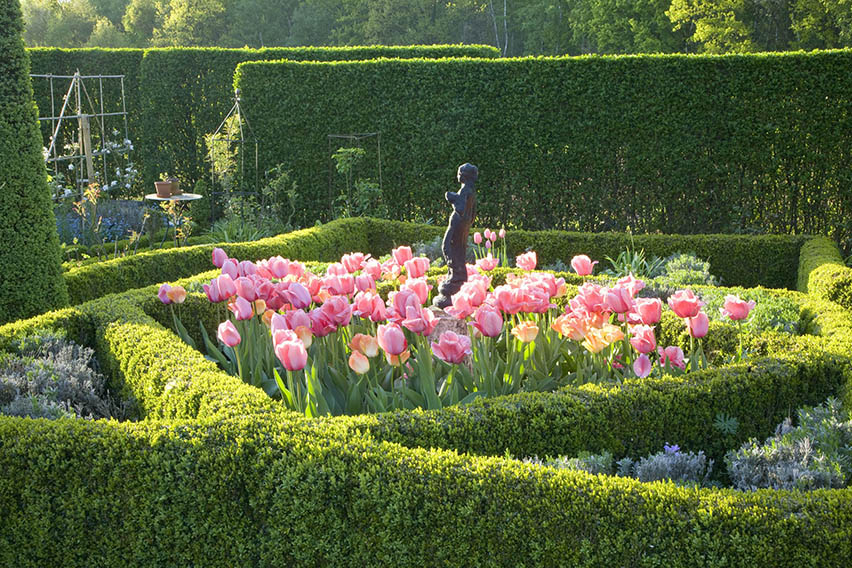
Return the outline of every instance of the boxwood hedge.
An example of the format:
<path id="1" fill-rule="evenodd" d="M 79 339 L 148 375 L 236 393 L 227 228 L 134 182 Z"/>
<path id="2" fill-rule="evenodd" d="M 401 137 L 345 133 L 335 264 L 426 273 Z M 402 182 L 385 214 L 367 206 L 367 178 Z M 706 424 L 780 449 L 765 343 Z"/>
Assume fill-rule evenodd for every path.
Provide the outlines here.
<path id="1" fill-rule="evenodd" d="M 64 565 L 189 565 L 554 566 L 845 566 L 852 555 L 852 490 L 738 492 L 725 489 L 695 489 L 537 467 L 502 457 L 506 450 L 521 455 L 608 449 L 618 454 L 656 451 L 666 442 L 718 454 L 726 448 L 710 424 L 716 411 L 736 415 L 742 425 L 737 438 L 763 435 L 793 409 L 837 394 L 852 406 L 852 312 L 825 298 L 800 294 L 802 325 L 815 335 L 796 336 L 768 334 L 753 339 L 754 358 L 743 364 L 676 378 L 628 382 L 621 387 L 591 386 L 480 401 L 465 408 L 309 420 L 286 411 L 258 390 L 220 372 L 160 324 L 166 311 L 154 298 L 154 285 L 0 327 L 0 344 L 44 327 L 64 326 L 69 334 L 94 345 L 116 388 L 137 400 L 140 418 L 137 422 L 0 419 L 0 496 L 0 564 L 21 566 Z M 206 300 L 195 293 L 181 309 L 203 315 Z"/>

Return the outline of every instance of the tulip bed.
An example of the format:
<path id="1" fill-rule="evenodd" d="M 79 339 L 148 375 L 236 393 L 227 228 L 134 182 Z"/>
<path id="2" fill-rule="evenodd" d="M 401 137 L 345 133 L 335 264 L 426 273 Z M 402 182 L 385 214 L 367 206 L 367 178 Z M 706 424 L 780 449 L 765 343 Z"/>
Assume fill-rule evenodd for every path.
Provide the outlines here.
<path id="1" fill-rule="evenodd" d="M 0 345 L 38 329 L 63 328 L 71 338 L 94 347 L 114 389 L 137 400 L 139 422 L 52 421 L 0 418 L 0 520 L 0 564 L 21 566 L 66 565 L 181 565 L 592 566 L 844 566 L 852 554 L 852 490 L 801 492 L 702 490 L 537 467 L 502 457 L 507 450 L 515 455 L 567 455 L 606 449 L 617 455 L 646 455 L 672 443 L 716 457 L 750 437 L 764 437 L 794 408 L 835 396 L 852 406 L 852 318 L 836 280 L 849 277 L 836 248 L 826 239 L 798 237 L 650 237 L 636 243 L 652 254 L 693 249 L 731 284 L 794 288 L 798 279 L 800 292 L 778 291 L 801 305 L 800 327 L 812 335 L 765 333 L 749 339 L 749 362 L 678 377 L 627 381 L 621 386 L 598 385 L 475 401 L 471 406 L 310 420 L 287 410 L 260 390 L 223 373 L 170 332 L 171 317 L 156 296 L 159 281 L 184 285 L 207 280 L 211 246 L 122 259 L 65 275 L 73 295 L 95 297 L 91 301 L 0 327 Z M 241 258 L 287 257 L 329 261 L 355 249 L 379 254 L 440 229 L 364 220 L 348 220 L 251 244 L 224 246 L 230 255 Z M 617 254 L 626 236 L 509 233 L 509 249 L 536 248 L 542 263 L 584 252 L 595 258 Z M 219 316 L 202 294 L 191 293 L 181 308 L 184 320 L 200 319 L 213 330 Z M 739 418 L 736 440 L 721 441 L 711 422 L 720 411 Z M 148 286 L 131 290 L 134 279 Z"/>

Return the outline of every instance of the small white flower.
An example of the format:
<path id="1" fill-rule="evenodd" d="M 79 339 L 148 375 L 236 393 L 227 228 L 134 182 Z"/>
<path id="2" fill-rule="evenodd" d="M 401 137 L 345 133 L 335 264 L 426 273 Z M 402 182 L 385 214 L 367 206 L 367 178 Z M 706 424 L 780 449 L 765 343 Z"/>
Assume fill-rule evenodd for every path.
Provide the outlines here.
<path id="1" fill-rule="evenodd" d="M 131 187 L 132 186 L 128 183 L 126 183 L 125 186 L 126 189 L 130 189 Z"/>
<path id="2" fill-rule="evenodd" d="M 68 170 L 74 170 L 74 164 L 72 163 L 68 165 Z"/>
<path id="3" fill-rule="evenodd" d="M 118 185 L 118 181 L 117 180 L 113 180 L 111 183 L 111 187 L 114 187 Z"/>

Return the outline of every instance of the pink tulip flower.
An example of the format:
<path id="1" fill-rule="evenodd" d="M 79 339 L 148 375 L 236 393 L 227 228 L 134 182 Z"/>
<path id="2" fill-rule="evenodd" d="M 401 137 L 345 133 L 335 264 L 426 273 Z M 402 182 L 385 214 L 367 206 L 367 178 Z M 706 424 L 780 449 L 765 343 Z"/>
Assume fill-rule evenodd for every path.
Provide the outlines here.
<path id="1" fill-rule="evenodd" d="M 370 274 L 363 273 L 355 276 L 355 287 L 359 292 L 370 291 L 376 291 L 376 284 L 375 280 Z"/>
<path id="2" fill-rule="evenodd" d="M 347 275 L 350 273 L 342 263 L 337 262 L 329 264 L 326 270 L 326 276 L 340 276 Z"/>
<path id="3" fill-rule="evenodd" d="M 570 263 L 572 267 L 579 276 L 587 276 L 592 274 L 595 265 L 599 261 L 593 261 L 586 255 L 578 255 L 573 257 Z"/>
<path id="4" fill-rule="evenodd" d="M 415 293 L 421 305 L 425 305 L 428 299 L 429 293 L 432 287 L 427 283 L 426 279 L 421 277 L 422 278 L 410 278 L 402 285 L 401 289 L 405 289 L 410 290 Z"/>
<path id="5" fill-rule="evenodd" d="M 439 321 L 435 316 L 431 309 L 423 307 L 418 309 L 408 305 L 407 310 L 406 319 L 401 322 L 403 327 L 417 334 L 425 336 L 429 336 L 435 328 Z"/>
<path id="6" fill-rule="evenodd" d="M 351 296 L 355 291 L 355 279 L 351 274 L 345 273 L 343 275 L 335 274 L 328 275 L 322 279 L 323 286 L 333 295 L 342 295 Z"/>
<path id="7" fill-rule="evenodd" d="M 250 278 L 244 277 L 239 277 L 234 281 L 237 295 L 249 302 L 254 302 L 258 297 L 254 283 Z"/>
<path id="8" fill-rule="evenodd" d="M 389 309 L 388 318 L 398 322 L 405 318 L 407 311 L 407 306 L 412 306 L 419 309 L 423 304 L 416 293 L 412 290 L 408 288 L 401 288 L 400 290 L 389 294 L 388 305 Z"/>
<path id="9" fill-rule="evenodd" d="M 293 281 L 283 282 L 278 284 L 278 291 L 293 308 L 298 309 L 305 309 L 310 306 L 312 299 L 309 291 L 305 286 L 298 282 Z"/>
<path id="10" fill-rule="evenodd" d="M 238 268 L 239 276 L 250 276 L 256 274 L 257 270 L 257 266 L 252 262 L 247 260 L 239 262 Z"/>
<path id="11" fill-rule="evenodd" d="M 444 309 L 445 313 L 457 319 L 464 319 L 473 314 L 477 306 L 472 305 L 468 295 L 458 293 L 452 296 L 453 304 Z"/>
<path id="12" fill-rule="evenodd" d="M 251 303 L 242 297 L 238 296 L 234 302 L 229 304 L 228 308 L 235 316 L 238 321 L 247 320 L 253 316 L 253 312 Z"/>
<path id="13" fill-rule="evenodd" d="M 492 241 L 488 240 L 486 241 L 485 242 L 485 246 L 486 250 L 490 250 L 492 246 Z"/>
<path id="14" fill-rule="evenodd" d="M 634 305 L 634 310 L 642 324 L 649 325 L 653 325 L 659 322 L 661 318 L 662 306 L 662 301 L 658 298 L 640 298 L 635 300 Z"/>
<path id="15" fill-rule="evenodd" d="M 490 234 L 487 235 L 488 238 L 492 243 L 497 241 L 497 235 L 494 231 L 490 231 Z"/>
<path id="16" fill-rule="evenodd" d="M 438 342 L 432 342 L 431 345 L 432 350 L 436 357 L 450 364 L 459 364 L 463 362 L 464 358 L 472 353 L 471 348 L 471 342 L 469 337 L 464 335 L 459 335 L 451 331 L 445 331 L 439 338 Z"/>
<path id="17" fill-rule="evenodd" d="M 212 263 L 218 268 L 222 268 L 223 265 L 228 258 L 228 257 L 224 250 L 218 247 L 213 249 L 212 254 Z"/>
<path id="18" fill-rule="evenodd" d="M 476 261 L 476 265 L 478 269 L 485 271 L 489 271 L 495 269 L 499 263 L 499 260 L 494 258 L 491 252 L 489 252 L 486 257 L 481 258 Z"/>
<path id="19" fill-rule="evenodd" d="M 693 338 L 702 338 L 707 335 L 709 327 L 709 319 L 706 313 L 700 311 L 696 316 L 686 320 L 689 333 Z"/>
<path id="20" fill-rule="evenodd" d="M 618 280 L 616 287 L 627 289 L 632 297 L 635 297 L 637 293 L 645 287 L 644 281 L 635 278 L 632 273 Z"/>
<path id="21" fill-rule="evenodd" d="M 677 316 L 683 318 L 690 318 L 696 316 L 704 304 L 690 289 L 685 290 L 680 290 L 671 295 L 668 300 L 668 304 Z"/>
<path id="22" fill-rule="evenodd" d="M 590 312 L 603 312 L 607 310 L 606 299 L 607 289 L 600 286 L 592 282 L 588 282 L 578 287 L 578 293 L 570 303 L 571 307 L 581 307 Z"/>
<path id="23" fill-rule="evenodd" d="M 615 313 L 622 314 L 629 312 L 633 306 L 633 298 L 628 289 L 617 287 L 607 290 L 605 302 L 608 309 Z"/>
<path id="24" fill-rule="evenodd" d="M 356 252 L 357 253 L 345 254 L 341 259 L 342 264 L 350 274 L 360 270 L 364 261 L 366 256 L 364 253 Z"/>
<path id="25" fill-rule="evenodd" d="M 490 228 L 486 228 L 484 231 L 484 238 L 487 240 L 491 240 L 492 230 L 491 232 Z"/>
<path id="26" fill-rule="evenodd" d="M 217 337 L 222 343 L 230 347 L 234 347 L 242 341 L 239 333 L 234 324 L 229 319 L 228 321 L 223 322 L 218 326 Z"/>
<path id="27" fill-rule="evenodd" d="M 501 228 L 499 232 L 498 233 L 499 238 L 504 239 L 506 235 L 506 231 L 505 228 Z"/>
<path id="28" fill-rule="evenodd" d="M 338 328 L 347 326 L 350 322 L 352 314 L 352 307 L 345 296 L 333 296 L 324 303 L 321 307 L 321 312 L 327 316 Z"/>
<path id="29" fill-rule="evenodd" d="M 746 319 L 753 308 L 755 307 L 756 303 L 754 300 L 747 302 L 734 295 L 727 295 L 724 303 L 724 307 L 719 309 L 723 316 L 727 316 L 732 320 L 736 321 Z"/>
<path id="30" fill-rule="evenodd" d="M 363 263 L 362 270 L 364 274 L 370 275 L 373 279 L 377 281 L 381 278 L 382 270 L 382 265 L 375 259 L 369 259 Z"/>
<path id="31" fill-rule="evenodd" d="M 158 293 L 158 297 L 163 304 L 167 305 L 172 303 L 172 300 L 169 298 L 168 293 L 171 288 L 170 284 L 163 283 L 159 288 Z"/>
<path id="32" fill-rule="evenodd" d="M 203 285 L 203 288 L 209 300 L 214 303 L 217 303 L 228 299 L 236 294 L 236 287 L 231 277 L 227 274 L 223 274 L 217 278 L 214 278 L 209 285 Z"/>
<path id="33" fill-rule="evenodd" d="M 239 273 L 238 264 L 237 260 L 229 258 L 224 263 L 221 268 L 222 274 L 229 276 L 233 280 L 239 277 Z"/>
<path id="34" fill-rule="evenodd" d="M 323 312 L 320 308 L 316 308 L 308 314 L 311 321 L 311 330 L 316 337 L 324 337 L 337 330 L 337 327 L 331 318 L 331 315 L 327 312 Z"/>
<path id="35" fill-rule="evenodd" d="M 429 259 L 425 257 L 417 257 L 409 260 L 404 263 L 407 275 L 411 278 L 420 278 L 424 276 L 428 270 L 430 265 Z"/>
<path id="36" fill-rule="evenodd" d="M 664 349 L 661 347 L 657 347 L 657 352 L 659 356 L 659 364 L 665 366 L 667 361 L 672 366 L 681 369 L 685 369 L 684 354 L 680 347 L 670 346 Z"/>
<path id="37" fill-rule="evenodd" d="M 284 259 L 280 255 L 271 258 L 265 263 L 274 278 L 280 279 L 286 277 L 290 272 L 290 263 L 289 259 Z"/>
<path id="38" fill-rule="evenodd" d="M 535 251 L 530 251 L 516 257 L 516 266 L 522 270 L 531 271 L 535 269 L 537 264 L 537 256 Z"/>
<path id="39" fill-rule="evenodd" d="M 392 250 L 392 256 L 398 266 L 404 266 L 405 262 L 413 257 L 412 249 L 408 246 L 401 246 L 397 248 Z"/>
<path id="40" fill-rule="evenodd" d="M 287 330 L 279 332 L 275 338 L 274 353 L 286 370 L 291 371 L 301 370 L 306 366 L 308 354 L 304 344 L 294 331 Z"/>
<path id="41" fill-rule="evenodd" d="M 405 351 L 407 347 L 407 341 L 401 328 L 397 323 L 379 324 L 377 331 L 377 339 L 380 347 L 389 355 L 399 355 Z"/>
<path id="42" fill-rule="evenodd" d="M 475 232 L 473 237 L 474 243 L 479 246 L 482 242 L 483 238 L 481 233 L 479 232 Z M 486 228 L 486 232 L 488 231 Z"/>
<path id="43" fill-rule="evenodd" d="M 657 345 L 653 327 L 645 325 L 632 326 L 630 343 L 636 351 L 644 355 L 651 353 L 656 349 Z"/>
<path id="44" fill-rule="evenodd" d="M 634 361 L 633 365 L 633 369 L 636 376 L 640 378 L 644 378 L 650 375 L 652 368 L 652 363 L 650 359 L 646 354 L 642 354 Z"/>
<path id="45" fill-rule="evenodd" d="M 488 337 L 496 337 L 501 334 L 503 327 L 503 318 L 499 311 L 494 307 L 488 304 L 482 304 L 476 311 L 474 317 L 474 322 L 469 324 L 482 335 Z"/>
<path id="46" fill-rule="evenodd" d="M 381 322 L 387 320 L 388 316 L 384 300 L 376 293 L 369 291 L 357 293 L 354 299 L 353 314 L 363 318 L 368 318 L 374 322 Z"/>

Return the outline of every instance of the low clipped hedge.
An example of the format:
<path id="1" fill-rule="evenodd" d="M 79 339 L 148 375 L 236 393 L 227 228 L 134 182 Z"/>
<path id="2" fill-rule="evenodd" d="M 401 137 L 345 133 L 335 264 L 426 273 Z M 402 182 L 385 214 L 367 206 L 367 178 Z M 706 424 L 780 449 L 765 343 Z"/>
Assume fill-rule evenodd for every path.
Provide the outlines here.
<path id="1" fill-rule="evenodd" d="M 800 262 L 798 288 L 817 297 L 838 303 L 848 309 L 852 309 L 852 269 L 845 265 L 838 249 L 834 242 L 824 237 L 816 237 L 807 242 L 803 247 Z"/>
<path id="2" fill-rule="evenodd" d="M 762 356 L 744 364 L 673 378 L 626 382 L 622 387 L 593 385 L 479 401 L 465 408 L 309 420 L 287 411 L 261 392 L 223 373 L 161 325 L 168 311 L 154 299 L 155 285 L 0 327 L 0 345 L 39 328 L 68 327 L 69 334 L 93 344 L 115 387 L 138 402 L 139 422 L 0 419 L 0 519 L 0 562 L 4 565 L 150 565 L 593 566 L 652 565 L 681 566 L 845 566 L 852 555 L 852 489 L 805 492 L 692 489 L 534 466 L 499 457 L 507 450 L 521 456 L 608 449 L 619 454 L 658 451 L 664 442 L 717 455 L 748 436 L 763 436 L 793 408 L 838 394 L 852 406 L 852 313 L 837 304 L 814 296 L 802 296 L 802 324 L 816 336 L 763 335 L 753 341 Z M 710 425 L 715 412 L 736 415 L 741 425 L 736 438 L 722 441 Z M 192 314 L 204 312 L 204 300 L 195 293 L 184 307 Z"/>

